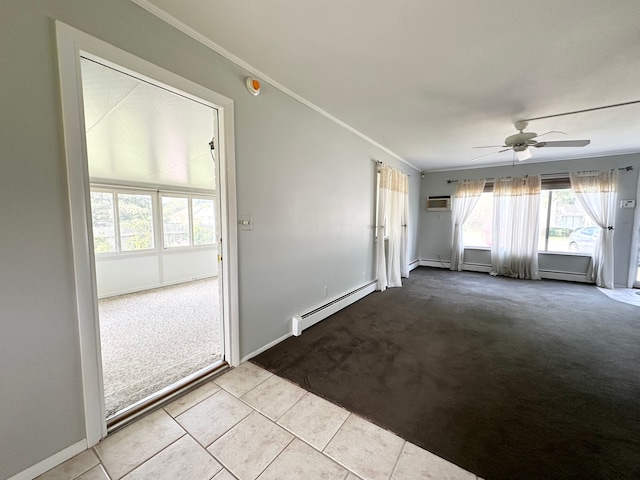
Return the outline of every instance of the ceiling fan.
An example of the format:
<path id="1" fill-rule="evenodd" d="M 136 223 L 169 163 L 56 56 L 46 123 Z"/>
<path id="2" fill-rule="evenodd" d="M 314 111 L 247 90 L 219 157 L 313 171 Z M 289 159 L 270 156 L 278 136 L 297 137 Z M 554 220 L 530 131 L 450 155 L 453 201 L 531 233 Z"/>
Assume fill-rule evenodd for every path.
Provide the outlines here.
<path id="1" fill-rule="evenodd" d="M 504 148 L 501 150 L 477 157 L 470 161 L 474 161 L 484 157 L 512 150 L 514 151 L 519 161 L 527 160 L 532 157 L 529 147 L 541 148 L 544 147 L 583 147 L 590 144 L 590 140 L 549 141 L 537 141 L 536 139 L 548 134 L 553 133 L 566 134 L 565 132 L 555 131 L 551 131 L 539 135 L 534 132 L 525 132 L 524 129 L 528 126 L 528 121 L 522 120 L 516 122 L 514 125 L 518 133 L 508 136 L 505 140 L 503 145 L 482 146 L 473 148 Z"/>

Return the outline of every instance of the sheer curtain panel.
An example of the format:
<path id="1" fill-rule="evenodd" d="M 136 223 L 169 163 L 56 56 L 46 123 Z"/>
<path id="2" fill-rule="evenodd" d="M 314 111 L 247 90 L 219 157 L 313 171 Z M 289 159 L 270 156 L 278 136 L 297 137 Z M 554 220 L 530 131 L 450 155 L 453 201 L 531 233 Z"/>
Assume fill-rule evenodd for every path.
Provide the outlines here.
<path id="1" fill-rule="evenodd" d="M 383 291 L 388 287 L 402 287 L 401 277 L 408 277 L 407 249 L 408 195 L 408 177 L 392 167 L 382 165 L 379 171 L 376 255 L 377 289 Z M 385 239 L 387 244 L 385 249 Z"/>
<path id="2" fill-rule="evenodd" d="M 453 200 L 452 211 L 452 246 L 450 270 L 454 270 L 463 271 L 463 266 L 464 245 L 463 230 L 463 226 L 478 202 L 485 186 L 485 178 L 478 180 L 459 180 Z"/>
<path id="3" fill-rule="evenodd" d="M 541 179 L 539 175 L 531 175 L 527 177 L 499 178 L 495 180 L 493 189 L 494 201 L 494 212 L 492 246 L 491 250 L 492 266 L 491 275 L 506 275 L 514 278 L 531 279 L 540 279 L 538 268 L 538 238 Z"/>
<path id="4" fill-rule="evenodd" d="M 589 216 L 601 229 L 601 233 L 597 239 L 588 274 L 597 286 L 612 289 L 614 288 L 614 233 L 615 211 L 617 196 L 618 173 L 617 169 L 601 172 L 595 171 L 572 173 L 570 175 L 571 186 L 575 193 L 577 198 Z"/>

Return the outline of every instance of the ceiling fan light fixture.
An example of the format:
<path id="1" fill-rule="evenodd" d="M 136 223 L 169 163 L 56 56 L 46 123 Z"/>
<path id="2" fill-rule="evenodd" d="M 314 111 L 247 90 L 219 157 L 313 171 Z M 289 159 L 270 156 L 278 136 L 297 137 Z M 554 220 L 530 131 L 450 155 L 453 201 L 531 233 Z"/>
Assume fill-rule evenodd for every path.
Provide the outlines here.
<path id="1" fill-rule="evenodd" d="M 523 161 L 532 158 L 532 155 L 529 149 L 525 149 L 525 150 L 515 152 L 517 157 L 519 161 Z"/>

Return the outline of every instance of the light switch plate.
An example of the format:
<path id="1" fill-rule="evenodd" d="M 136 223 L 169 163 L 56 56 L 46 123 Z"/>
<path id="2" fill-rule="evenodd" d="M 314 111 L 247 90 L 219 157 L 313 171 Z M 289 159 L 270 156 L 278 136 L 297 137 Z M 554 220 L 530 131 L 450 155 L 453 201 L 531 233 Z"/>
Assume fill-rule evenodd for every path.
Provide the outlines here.
<path id="1" fill-rule="evenodd" d="M 239 223 L 240 230 L 251 230 L 253 229 L 253 225 L 252 216 L 250 215 L 241 215 L 240 214 L 238 223 Z"/>

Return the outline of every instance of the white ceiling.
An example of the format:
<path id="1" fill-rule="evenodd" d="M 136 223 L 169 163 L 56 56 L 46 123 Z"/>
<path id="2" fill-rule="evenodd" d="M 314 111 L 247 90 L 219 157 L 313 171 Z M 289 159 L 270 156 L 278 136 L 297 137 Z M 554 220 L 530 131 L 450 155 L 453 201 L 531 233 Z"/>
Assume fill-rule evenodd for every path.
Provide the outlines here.
<path id="1" fill-rule="evenodd" d="M 92 181 L 138 184 L 212 190 L 215 186 L 214 166 L 209 145 L 215 128 L 214 109 L 90 60 L 83 58 L 81 64 L 89 172 Z"/>
<path id="2" fill-rule="evenodd" d="M 516 132 L 512 124 L 516 120 L 557 114 L 640 99 L 640 2 L 636 0 L 482 0 L 325 0 L 321 2 L 294 0 L 132 0 L 193 35 L 204 37 L 209 45 L 222 48 L 261 74 L 262 79 L 284 87 L 365 135 L 423 171 L 510 163 L 514 155 L 510 152 L 487 157 L 470 164 L 468 160 L 492 150 L 473 150 L 474 145 L 501 145 L 506 137 Z M 640 151 L 640 104 L 531 122 L 527 131 L 542 133 L 552 130 L 563 130 L 567 135 L 549 134 L 544 140 L 591 139 L 588 147 L 534 149 L 532 161 L 546 161 Z"/>

